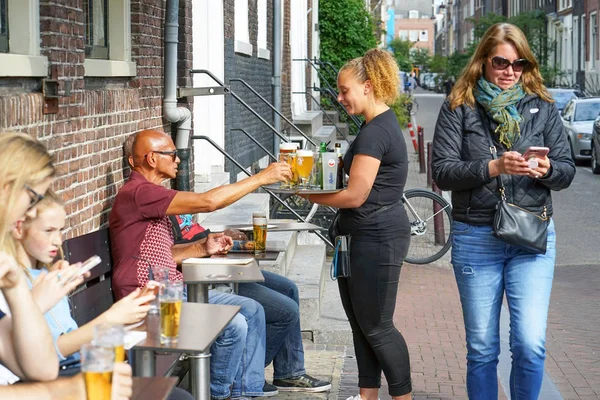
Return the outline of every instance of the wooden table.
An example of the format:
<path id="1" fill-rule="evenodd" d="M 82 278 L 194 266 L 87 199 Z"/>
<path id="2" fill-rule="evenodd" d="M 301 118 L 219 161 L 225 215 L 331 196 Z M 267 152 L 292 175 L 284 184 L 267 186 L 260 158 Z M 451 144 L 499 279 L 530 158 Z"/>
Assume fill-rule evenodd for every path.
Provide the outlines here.
<path id="1" fill-rule="evenodd" d="M 133 377 L 133 394 L 130 400 L 166 400 L 168 396 L 177 383 L 177 377 Z"/>
<path id="2" fill-rule="evenodd" d="M 227 325 L 240 310 L 240 306 L 235 306 L 189 303 L 184 302 L 182 306 L 179 337 L 176 342 L 165 344 L 161 343 L 160 336 L 160 315 L 147 315 L 145 324 L 139 327 L 147 332 L 147 338 L 133 347 L 136 375 L 147 377 L 156 376 L 156 368 L 155 351 L 182 353 L 187 354 L 190 361 L 190 378 L 192 395 L 198 400 L 210 400 L 210 346 Z"/>
<path id="3" fill-rule="evenodd" d="M 264 278 L 255 259 L 247 264 L 238 265 L 220 264 L 206 264 L 196 263 L 187 260 L 183 260 L 182 265 L 184 283 L 187 284 L 188 292 L 188 301 L 198 303 L 208 303 L 209 284 L 226 283 L 232 283 L 263 282 Z M 248 257 L 253 257 L 249 254 Z"/>

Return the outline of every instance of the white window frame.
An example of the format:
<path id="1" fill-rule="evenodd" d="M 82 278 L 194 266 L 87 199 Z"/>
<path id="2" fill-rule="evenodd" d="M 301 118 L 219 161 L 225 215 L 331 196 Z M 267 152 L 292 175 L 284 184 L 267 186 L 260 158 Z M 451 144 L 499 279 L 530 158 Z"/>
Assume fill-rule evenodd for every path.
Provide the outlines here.
<path id="1" fill-rule="evenodd" d="M 267 27 L 267 0 L 257 0 L 258 33 L 257 36 L 257 53 L 258 57 L 263 59 L 270 60 L 270 52 L 267 47 L 268 47 L 267 40 L 268 42 Z"/>
<path id="2" fill-rule="evenodd" d="M 9 47 L 9 53 L 0 53 L 0 77 L 43 77 L 48 76 L 48 58 L 40 55 L 40 17 L 39 0 L 8 0 L 8 13 Z"/>
<path id="3" fill-rule="evenodd" d="M 89 77 L 132 77 L 136 76 L 136 63 L 132 61 L 131 54 L 131 9 L 130 0 L 108 0 L 108 25 L 109 51 L 109 59 L 84 59 L 84 76 Z"/>
<path id="4" fill-rule="evenodd" d="M 408 35 L 408 30 L 399 30 L 398 33 L 398 38 L 404 41 L 407 41 L 409 36 Z"/>
<path id="5" fill-rule="evenodd" d="M 581 34 L 581 49 L 583 50 L 581 53 L 581 70 L 585 71 L 587 69 L 586 66 L 586 50 L 587 42 L 585 34 L 586 34 L 586 15 L 582 13 L 581 18 L 580 30 Z"/>
<path id="6" fill-rule="evenodd" d="M 410 30 L 409 33 L 409 37 L 408 35 L 409 41 L 413 42 L 417 42 L 419 39 L 419 30 Z"/>
<path id="7" fill-rule="evenodd" d="M 597 23 L 596 12 L 592 12 L 594 13 L 590 13 L 589 29 L 590 37 L 590 66 L 592 71 L 595 71 L 596 64 L 596 60 L 598 56 L 598 52 L 597 48 L 598 44 L 597 41 L 598 35 L 593 32 L 594 24 L 597 30 L 598 25 Z"/>
<path id="8" fill-rule="evenodd" d="M 417 10 L 410 10 L 409 13 L 409 18 L 407 19 L 419 19 L 419 11 Z"/>
<path id="9" fill-rule="evenodd" d="M 250 42 L 249 33 L 249 26 L 248 15 L 249 11 L 248 4 L 248 0 L 235 0 L 234 12 L 235 26 L 234 33 L 235 37 L 234 46 L 234 52 L 252 56 L 253 52 L 253 46 Z"/>

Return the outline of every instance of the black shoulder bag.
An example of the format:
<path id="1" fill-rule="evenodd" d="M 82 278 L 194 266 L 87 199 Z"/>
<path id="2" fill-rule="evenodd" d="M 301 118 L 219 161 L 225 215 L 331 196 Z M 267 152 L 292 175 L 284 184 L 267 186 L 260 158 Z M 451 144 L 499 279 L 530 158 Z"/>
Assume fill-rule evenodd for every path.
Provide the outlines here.
<path id="1" fill-rule="evenodd" d="M 497 204 L 494 218 L 492 234 L 499 239 L 511 245 L 533 254 L 545 254 L 547 246 L 547 232 L 549 221 L 545 205 L 541 214 L 537 214 L 527 210 L 507 201 L 505 190 L 502 180 L 502 175 L 496 176 L 498 189 L 500 193 L 500 200 Z M 480 110 L 480 115 L 488 132 L 489 148 L 493 159 L 497 160 L 497 151 L 493 142 L 491 129 L 486 115 L 482 115 Z"/>
<path id="2" fill-rule="evenodd" d="M 339 222 L 340 214 L 340 210 L 338 209 L 328 230 L 328 235 L 330 240 L 334 246 L 334 254 L 331 266 L 330 267 L 330 276 L 333 281 L 340 277 L 346 278 L 351 276 L 350 267 L 350 247 L 352 234 L 357 231 L 362 223 L 368 218 L 370 218 L 379 213 L 389 209 L 403 201 L 399 199 L 399 201 L 383 206 L 375 210 L 359 221 L 354 230 L 345 235 L 341 235 L 337 226 Z"/>

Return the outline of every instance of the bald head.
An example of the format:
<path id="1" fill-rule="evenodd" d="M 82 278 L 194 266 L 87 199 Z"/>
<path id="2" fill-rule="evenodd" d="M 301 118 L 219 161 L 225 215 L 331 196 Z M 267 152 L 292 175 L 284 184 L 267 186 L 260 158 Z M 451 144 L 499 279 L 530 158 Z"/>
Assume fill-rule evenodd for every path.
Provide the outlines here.
<path id="1" fill-rule="evenodd" d="M 144 157 L 149 152 L 174 146 L 171 137 L 164 133 L 154 130 L 145 130 L 136 134 L 133 142 L 132 153 L 134 165 L 139 166 L 143 165 Z"/>

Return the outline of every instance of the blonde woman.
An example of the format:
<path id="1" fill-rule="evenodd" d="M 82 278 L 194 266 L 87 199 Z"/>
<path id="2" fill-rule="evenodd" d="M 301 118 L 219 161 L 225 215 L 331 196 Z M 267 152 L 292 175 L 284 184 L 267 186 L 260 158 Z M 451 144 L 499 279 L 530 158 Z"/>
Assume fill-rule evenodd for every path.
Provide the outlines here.
<path id="1" fill-rule="evenodd" d="M 0 311 L 0 364 L 8 368 L 23 380 L 51 381 L 58 376 L 58 361 L 51 335 L 41 312 L 33 300 L 24 276 L 15 260 L 15 246 L 11 233 L 16 224 L 27 216 L 34 218 L 36 214 L 36 205 L 43 197 L 52 182 L 55 172 L 51 158 L 44 146 L 25 134 L 5 132 L 0 134 L 0 216 L 0 289 L 10 309 L 10 316 Z M 85 396 L 85 386 L 81 374 L 72 378 L 40 383 L 29 383 L 7 386 L 0 386 L 0 398 L 9 400 L 26 398 L 47 399 L 59 399 L 70 398 L 83 400 Z M 131 396 L 131 368 L 124 364 L 116 365 L 113 377 L 113 393 L 112 400 L 123 400 Z M 70 275 L 63 277 L 56 274 L 53 278 L 65 281 Z"/>
<path id="2" fill-rule="evenodd" d="M 344 168 L 349 177 L 347 188 L 339 193 L 311 195 L 307 198 L 313 202 L 340 208 L 339 231 L 344 235 L 352 232 L 350 277 L 338 279 L 340 294 L 345 311 L 351 325 L 359 372 L 360 393 L 348 400 L 377 400 L 383 369 L 392 399 L 410 399 L 412 391 L 408 348 L 403 337 L 393 324 L 393 318 L 401 266 L 407 253 L 410 240 L 410 224 L 401 200 L 408 172 L 408 162 L 406 144 L 395 114 L 389 107 L 398 97 L 399 73 L 397 64 L 389 52 L 372 48 L 364 56 L 352 60 L 342 67 L 338 75 L 339 100 L 351 114 L 364 116 L 366 122 L 344 156 Z"/>
<path id="3" fill-rule="evenodd" d="M 545 211 L 549 217 L 553 214 L 551 191 L 567 188 L 574 177 L 575 169 L 558 111 L 544 85 L 537 62 L 522 31 L 512 24 L 500 23 L 489 28 L 440 111 L 433 142 L 433 177 L 440 189 L 452 191 L 453 216 L 452 263 L 460 294 L 466 330 L 467 350 L 467 388 L 469 399 L 498 399 L 497 363 L 500 351 L 499 322 L 503 296 L 507 297 L 510 316 L 510 346 L 512 354 L 510 385 L 511 398 L 523 400 L 538 399 L 544 370 L 546 324 L 555 260 L 555 224 L 550 220 L 547 236 L 547 251 L 543 254 L 532 254 L 499 240 L 492 235 L 492 224 L 500 196 L 496 177 L 500 176 L 504 183 L 507 198 L 519 207 L 540 215 Z M 529 146 L 542 146 L 551 149 L 546 157 L 539 157 L 537 164 L 530 167 L 523 155 Z M 497 149 L 498 159 L 493 159 L 490 149 L 489 138 Z"/>

